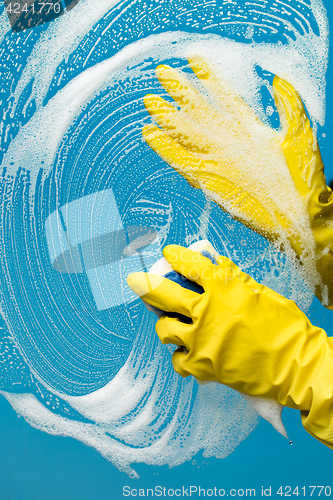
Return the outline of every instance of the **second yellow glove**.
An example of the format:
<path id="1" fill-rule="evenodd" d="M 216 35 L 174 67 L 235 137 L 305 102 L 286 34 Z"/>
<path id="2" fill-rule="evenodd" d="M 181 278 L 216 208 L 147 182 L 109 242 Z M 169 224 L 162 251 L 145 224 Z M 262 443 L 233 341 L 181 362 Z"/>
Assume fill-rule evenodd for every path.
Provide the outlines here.
<path id="1" fill-rule="evenodd" d="M 286 249 L 290 244 L 301 261 L 309 283 L 325 306 L 333 306 L 333 197 L 330 189 L 326 184 L 320 151 L 300 97 L 291 85 L 275 76 L 273 87 L 276 103 L 283 127 L 281 132 L 275 131 L 260 121 L 252 109 L 217 74 L 213 67 L 201 59 L 194 56 L 188 63 L 207 93 L 200 92 L 182 73 L 164 65 L 157 67 L 156 74 L 160 82 L 179 108 L 156 95 L 146 95 L 145 107 L 160 127 L 149 125 L 143 129 L 143 137 L 152 149 L 171 166 L 187 179 L 193 187 L 200 188 L 223 208 L 246 225 Z"/>

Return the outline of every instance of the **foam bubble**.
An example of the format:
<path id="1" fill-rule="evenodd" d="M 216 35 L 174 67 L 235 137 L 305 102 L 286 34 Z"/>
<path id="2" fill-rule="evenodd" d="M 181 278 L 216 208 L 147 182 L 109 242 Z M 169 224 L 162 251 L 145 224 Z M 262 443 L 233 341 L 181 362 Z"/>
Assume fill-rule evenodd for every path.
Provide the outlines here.
<path id="1" fill-rule="evenodd" d="M 65 159 L 59 152 L 68 147 L 67 156 L 72 152 L 64 137 L 75 121 L 88 109 L 88 118 L 93 124 L 81 143 L 79 131 L 76 139 L 86 156 L 77 153 L 75 160 L 88 168 L 81 175 L 85 182 L 93 173 L 105 145 L 100 134 L 96 142 L 94 117 L 101 116 L 108 89 L 120 82 L 120 88 L 130 89 L 140 80 L 149 90 L 158 88 L 156 81 L 152 83 L 155 66 L 167 59 L 185 59 L 194 54 L 203 56 L 214 64 L 220 73 L 253 108 L 264 123 L 268 123 L 259 95 L 262 80 L 255 71 L 256 64 L 291 82 L 300 92 L 313 122 L 323 125 L 325 118 L 325 77 L 328 49 L 327 19 L 321 1 L 312 0 L 312 8 L 321 32 L 315 34 L 311 27 L 301 36 L 292 26 L 289 33 L 294 33 L 288 44 L 238 43 L 216 35 L 189 34 L 184 31 L 161 33 L 130 44 L 111 58 L 92 64 L 89 58 L 98 42 L 91 46 L 89 54 L 77 63 L 82 71 L 45 103 L 49 86 L 63 57 L 68 60 L 90 29 L 93 38 L 96 21 L 114 5 L 114 0 L 96 4 L 92 1 L 82 2 L 67 16 L 62 16 L 46 30 L 33 50 L 16 90 L 14 106 L 18 104 L 28 83 L 35 77 L 30 100 L 35 99 L 37 109 L 33 116 L 12 141 L 2 163 L 10 182 L 10 176 L 16 176 L 20 168 L 30 174 L 28 189 L 32 203 L 29 231 L 37 230 L 36 242 L 29 247 L 27 279 L 37 276 L 40 304 L 51 288 L 42 288 L 49 269 L 39 254 L 47 259 L 39 247 L 44 217 L 36 223 L 34 211 L 40 210 L 34 189 L 52 185 L 50 206 L 65 203 L 59 188 Z M 61 294 L 69 295 L 68 307 L 81 308 L 82 317 L 67 339 L 58 324 L 65 312 L 43 309 L 40 318 L 29 302 L 31 294 L 25 289 L 24 309 L 19 307 L 14 291 L 17 276 L 14 271 L 19 261 L 10 249 L 5 257 L 3 284 L 10 292 L 3 294 L 1 306 L 9 327 L 31 369 L 44 386 L 64 400 L 91 423 L 65 418 L 50 411 L 31 394 L 17 394 L 3 393 L 14 409 L 36 428 L 55 435 L 70 436 L 94 448 L 121 470 L 135 477 L 131 462 L 174 466 L 190 459 L 201 449 L 204 456 L 226 457 L 248 436 L 258 423 L 258 415 L 242 397 L 229 389 L 216 384 L 200 387 L 191 379 L 182 380 L 172 369 L 170 349 L 159 344 L 154 332 L 154 321 L 147 311 L 127 308 L 123 315 L 129 317 L 136 335 L 127 361 L 114 377 L 97 390 L 81 396 L 68 395 L 64 388 L 61 392 L 55 381 L 55 374 L 65 378 L 62 368 L 64 354 L 50 345 L 45 372 L 37 365 L 38 358 L 27 354 L 28 337 L 31 344 L 48 343 L 50 334 L 43 322 L 49 313 L 47 326 L 59 328 L 59 338 L 63 344 L 75 344 L 75 353 L 65 359 L 67 366 L 77 357 L 80 363 L 77 372 L 84 372 L 83 363 L 96 361 L 91 353 L 82 355 L 75 341 L 87 327 L 87 316 L 93 318 L 95 330 L 102 322 L 90 304 L 78 302 L 71 295 L 78 282 L 62 279 Z M 198 237 L 210 239 L 219 251 L 234 259 L 234 248 L 243 235 L 260 258 L 260 243 L 251 240 L 249 233 L 241 228 L 236 231 L 232 222 L 198 194 L 188 194 L 187 187 L 176 185 L 173 194 L 174 218 L 170 207 L 165 237 L 174 231 L 172 236 L 189 244 Z M 287 204 L 292 207 L 299 228 L 309 235 L 307 218 L 299 201 L 282 158 L 270 162 L 267 150 L 264 163 L 274 167 L 274 175 L 262 170 L 258 179 L 254 164 L 251 171 L 255 179 L 251 187 L 264 202 L 263 182 L 269 185 L 282 177 L 283 187 L 274 191 L 274 200 L 283 210 Z M 286 263 L 278 264 L 277 252 L 272 250 L 269 269 L 264 280 L 266 284 L 296 301 L 305 311 L 313 296 L 300 282 L 297 269 Z M 111 171 L 115 179 L 119 166 L 141 140 L 141 128 L 149 116 L 138 116 L 136 107 L 130 122 L 135 133 L 132 137 L 126 127 L 117 132 L 119 139 L 109 160 L 117 165 Z M 136 188 L 135 208 L 145 210 L 142 200 L 147 195 L 147 187 L 156 183 L 158 196 L 162 197 L 163 186 L 173 181 L 176 174 L 149 157 L 158 167 L 156 171 L 150 171 Z M 100 329 L 91 343 L 97 348 L 109 342 L 103 323 L 103 335 Z M 247 262 L 247 273 L 261 271 L 261 264 L 254 260 Z M 34 328 L 30 328 L 26 313 L 30 306 L 34 313 Z M 255 35 L 254 23 L 245 31 L 248 40 Z M 157 210 L 165 210 L 168 204 L 154 200 Z M 120 334 L 130 335 L 122 329 L 125 322 L 121 318 L 117 326 Z M 94 148 L 100 139 L 101 145 L 97 155 L 88 156 Z M 8 188 L 11 209 L 15 204 L 15 194 Z M 75 293 L 88 294 L 81 282 Z M 91 102 L 97 102 L 94 115 L 89 116 Z M 36 270 L 32 263 L 34 250 L 38 255 Z M 102 181 L 90 189 L 106 189 Z M 103 359 L 103 369 L 107 371 L 110 359 Z M 245 258 L 241 254 L 236 263 L 245 265 Z M 84 135 L 84 117 L 78 129 Z M 29 219 L 23 207 L 21 219 Z M 77 181 L 73 166 L 72 184 Z M 25 338 L 23 328 L 31 329 Z M 56 305 L 60 297 L 51 297 Z M 99 172 L 101 179 L 109 173 Z M 96 34 L 103 39 L 104 31 Z M 280 279 L 274 273 L 278 268 Z M 26 244 L 27 233 L 21 247 Z"/>

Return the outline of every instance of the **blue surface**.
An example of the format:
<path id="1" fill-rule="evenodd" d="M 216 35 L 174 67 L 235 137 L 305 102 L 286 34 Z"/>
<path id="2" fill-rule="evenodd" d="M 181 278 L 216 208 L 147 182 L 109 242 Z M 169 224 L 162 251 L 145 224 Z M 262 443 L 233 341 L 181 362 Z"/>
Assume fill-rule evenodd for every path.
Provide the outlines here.
<path id="1" fill-rule="evenodd" d="M 6 401 L 1 399 L 1 422 L 0 437 L 1 451 L 0 462 L 2 499 L 19 500 L 56 500 L 60 498 L 80 500 L 121 500 L 122 496 L 122 488 L 127 485 L 133 488 L 153 488 L 160 485 L 167 488 L 179 488 L 195 485 L 204 488 L 255 488 L 259 497 L 262 486 L 272 486 L 272 491 L 276 491 L 282 486 L 298 487 L 313 485 L 332 485 L 332 451 L 312 439 L 302 427 L 298 413 L 288 409 L 284 411 L 284 421 L 288 428 L 292 427 L 294 444 L 290 446 L 287 441 L 271 429 L 270 425 L 262 421 L 257 429 L 237 448 L 235 452 L 224 460 L 206 459 L 199 455 L 193 461 L 172 469 L 166 467 L 136 466 L 141 478 L 133 480 L 116 469 L 96 452 L 69 438 L 53 437 L 32 429 L 23 419 L 19 419 Z M 273 499 L 281 496 L 272 494 Z"/>
<path id="2" fill-rule="evenodd" d="M 40 357 L 33 360 L 40 374 L 54 388 L 74 395 L 87 393 L 105 385 L 125 362 L 135 337 L 135 325 L 143 311 L 138 301 L 131 308 L 131 318 L 124 324 L 125 309 L 97 312 L 92 294 L 85 276 L 67 277 L 55 275 L 50 262 L 43 230 L 47 217 L 57 209 L 77 199 L 115 186 L 115 194 L 123 203 L 119 210 L 125 215 L 125 225 L 151 223 L 149 216 L 134 217 L 127 210 L 144 168 L 148 178 L 154 174 L 156 156 L 147 147 L 138 155 L 138 149 L 122 156 L 118 151 L 120 127 L 111 123 L 113 115 L 119 110 L 122 126 L 130 125 L 132 113 L 141 112 L 143 122 L 147 120 L 141 101 L 147 90 L 147 82 L 138 80 L 129 100 L 127 89 L 122 82 L 106 90 L 87 106 L 72 125 L 60 148 L 57 161 L 44 183 L 38 180 L 36 204 L 33 208 L 37 223 L 21 216 L 30 203 L 27 191 L 29 172 L 19 171 L 15 179 L 8 179 L 4 172 L 1 185 L 2 207 L 1 216 L 2 232 L 1 255 L 18 255 L 18 259 L 8 260 L 8 269 L 2 266 L 0 272 L 2 291 L 10 297 L 11 290 L 7 271 L 14 282 L 15 303 L 8 303 L 8 313 L 16 327 L 27 356 L 33 352 L 33 342 L 39 341 Z M 96 451 L 73 439 L 51 436 L 34 429 L 15 413 L 5 398 L 0 398 L 0 500 L 51 500 L 61 498 L 73 500 L 117 500 L 122 498 L 122 487 L 128 485 L 135 489 L 155 487 L 180 488 L 195 485 L 205 488 L 256 488 L 258 498 L 262 487 L 272 486 L 273 493 L 281 486 L 333 485 L 332 476 L 333 452 L 310 437 L 303 429 L 297 412 L 283 410 L 284 421 L 293 443 L 292 447 L 263 420 L 255 430 L 230 456 L 223 460 L 203 458 L 201 453 L 193 460 L 175 468 L 135 465 L 142 479 L 130 479 L 108 462 Z M 116 53 L 129 41 L 119 41 L 119 32 L 124 33 L 128 22 L 132 27 L 130 42 L 166 30 L 171 26 L 176 30 L 222 34 L 236 40 L 252 43 L 246 36 L 246 22 L 234 33 L 218 23 L 220 13 L 217 6 L 210 2 L 198 4 L 193 10 L 193 1 L 164 3 L 156 15 L 156 1 L 148 0 L 142 25 L 135 23 L 139 2 L 124 2 L 113 8 L 114 22 L 106 15 L 68 59 L 61 63 L 47 93 L 45 103 L 81 71 L 78 57 L 88 60 L 85 69 Z M 0 377 L 0 389 L 12 392 L 31 392 L 42 402 L 49 401 L 56 414 L 82 421 L 87 421 L 65 402 L 41 386 L 31 372 L 3 323 L 1 327 L 1 359 L 4 365 Z M 12 88 L 19 77 L 27 57 L 48 25 L 15 35 L 15 53 L 10 52 L 14 36 L 9 32 L 2 45 L 3 51 L 0 56 L 3 106 L 10 105 Z M 179 211 L 187 209 L 194 220 L 205 207 L 205 198 L 199 193 L 194 194 L 186 182 L 169 169 L 166 173 L 174 188 L 167 191 L 164 182 L 157 180 L 152 188 L 166 207 L 171 196 L 176 196 Z M 333 171 L 331 147 L 333 139 L 333 67 L 330 61 L 327 79 L 327 119 L 324 127 L 319 127 L 318 135 L 328 181 L 333 180 Z M 19 127 L 33 116 L 36 105 L 33 101 L 24 109 L 31 91 L 31 82 L 17 106 L 15 118 L 5 117 L 2 155 L 19 131 Z M 81 349 L 83 353 L 72 362 L 60 364 L 51 377 L 46 361 L 63 348 L 58 332 L 68 343 L 68 356 Z M 329 334 L 333 335 L 332 314 L 315 301 L 308 316 L 314 323 L 324 327 Z M 252 37 L 255 42 L 286 42 L 285 26 L 281 25 L 277 31 L 264 34 L 259 29 L 260 19 Z M 39 321 L 32 322 L 28 307 L 30 298 L 35 296 L 35 278 L 42 270 L 48 287 L 42 288 L 33 308 Z M 179 243 L 179 234 L 184 235 L 188 227 L 176 212 L 174 217 L 178 224 L 165 243 Z M 305 13 L 315 33 L 317 29 L 309 7 L 310 1 L 288 1 Z M 219 247 L 218 223 L 221 219 L 218 209 L 214 206 L 212 219 L 217 222 L 211 230 L 212 243 Z M 137 166 L 126 187 L 121 181 L 121 173 L 133 163 Z M 151 61 L 149 88 L 161 92 L 153 75 L 155 62 Z M 52 299 L 64 312 L 63 323 L 57 322 L 56 309 L 52 311 Z M 6 214 L 8 192 L 13 195 L 11 220 Z M 176 15 L 181 7 L 192 12 L 190 21 Z M 109 143 L 109 148 L 100 153 L 98 142 L 100 135 Z M 14 222 L 16 239 L 2 237 Z M 258 236 L 253 244 L 259 249 L 266 249 L 266 242 Z M 84 168 L 92 163 L 95 167 L 94 175 L 83 175 Z M 333 24 L 333 5 L 325 0 L 329 18 Z M 167 217 L 162 217 L 154 222 L 158 230 L 165 225 Z M 115 163 L 108 177 L 102 176 L 112 159 Z M 307 31 L 308 26 L 294 20 L 297 29 Z M 188 209 L 185 205 L 192 195 L 196 205 Z M 80 296 L 69 296 L 64 291 L 80 290 Z M 237 235 L 249 235 L 249 230 L 237 228 Z M 48 322 L 43 313 L 46 306 L 53 321 Z M 14 361 L 13 365 L 5 364 L 9 351 Z M 79 339 L 71 333 L 75 328 L 83 334 Z M 32 330 L 41 334 L 33 339 L 28 334 Z M 22 311 L 23 319 L 16 318 L 17 307 Z M 56 192 L 54 186 L 56 177 L 59 181 L 60 190 Z M 243 9 L 250 9 L 251 3 L 242 1 Z M 91 133 L 90 150 L 84 142 Z M 268 8 L 274 10 L 276 2 L 268 1 Z M 173 64 L 183 67 L 186 62 L 177 60 Z M 237 10 L 234 4 L 230 4 L 231 16 Z M 99 103 L 103 100 L 112 104 L 101 107 Z M 141 133 L 134 129 L 133 138 L 137 138 Z M 74 313 L 70 306 L 74 299 L 76 307 Z M 134 101 L 138 103 L 134 112 L 131 107 Z M 277 125 L 276 114 L 272 118 L 273 125 Z M 101 30 L 106 34 L 98 42 Z M 118 335 L 120 324 L 123 336 Z M 46 341 L 41 335 L 48 332 Z M 21 61 L 22 67 L 14 70 Z M 107 116 L 112 117 L 102 125 Z"/>

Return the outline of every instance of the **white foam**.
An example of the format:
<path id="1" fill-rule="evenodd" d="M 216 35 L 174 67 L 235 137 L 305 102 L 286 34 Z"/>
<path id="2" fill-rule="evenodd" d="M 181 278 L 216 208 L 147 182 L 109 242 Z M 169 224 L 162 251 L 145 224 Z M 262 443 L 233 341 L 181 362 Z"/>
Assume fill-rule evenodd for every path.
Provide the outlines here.
<path id="1" fill-rule="evenodd" d="M 192 54 L 201 54 L 212 61 L 221 73 L 256 111 L 264 121 L 265 117 L 259 101 L 258 92 L 261 82 L 253 68 L 257 64 L 291 82 L 300 93 L 314 123 L 325 124 L 325 78 L 328 54 L 328 33 L 326 13 L 320 0 L 312 0 L 313 11 L 320 26 L 320 37 L 311 33 L 291 41 L 288 46 L 264 44 L 241 44 L 215 36 L 189 35 L 185 33 L 165 33 L 131 44 L 112 58 L 85 71 L 73 80 L 42 108 L 42 103 L 55 70 L 62 57 L 67 57 L 91 27 L 116 2 L 112 0 L 103 2 L 83 1 L 67 16 L 62 16 L 48 29 L 36 45 L 17 89 L 16 100 L 32 77 L 36 77 L 32 95 L 37 101 L 37 113 L 20 131 L 7 152 L 3 164 L 9 175 L 14 175 L 19 167 L 29 169 L 32 175 L 31 190 L 43 159 L 46 173 L 52 166 L 59 145 L 66 131 L 85 104 L 116 79 L 135 77 L 139 71 L 126 69 L 153 55 L 156 60 L 172 57 L 187 57 Z M 190 459 L 201 449 L 206 456 L 226 457 L 253 430 L 258 421 L 256 414 L 243 398 L 225 387 L 213 384 L 198 388 L 198 395 L 193 399 L 195 381 L 183 380 L 173 374 L 165 358 L 165 347 L 158 344 L 147 367 L 138 372 L 138 358 L 146 357 L 145 346 L 136 344 L 129 359 L 113 380 L 103 388 L 87 396 L 77 397 L 61 396 L 74 408 L 95 423 L 89 424 L 54 415 L 32 395 L 2 393 L 16 411 L 34 427 L 52 434 L 73 437 L 94 448 L 123 471 L 135 477 L 131 463 L 166 464 L 173 466 Z M 276 172 L 280 180 L 283 171 L 283 188 L 274 194 L 276 202 L 282 207 L 290 202 L 299 215 L 301 227 L 308 231 L 306 217 L 300 204 L 282 160 Z M 163 402 L 165 415 L 177 403 L 177 410 L 163 426 L 162 418 L 154 423 L 162 387 L 167 377 L 169 381 L 169 397 Z M 282 279 L 280 292 L 288 291 L 289 284 Z M 201 223 L 202 235 L 206 233 L 207 216 Z M 143 334 L 155 335 L 152 328 Z M 149 391 L 147 401 L 138 408 Z M 269 174 L 266 182 L 273 181 Z"/>
<path id="2" fill-rule="evenodd" d="M 135 405 L 146 393 L 153 380 L 144 381 L 144 370 L 133 378 L 133 367 L 130 360 L 109 384 L 92 394 L 81 397 L 64 397 L 68 402 L 83 415 L 93 420 L 94 424 L 81 422 L 59 416 L 50 411 L 31 394 L 14 394 L 1 391 L 17 413 L 25 418 L 30 425 L 49 434 L 72 437 L 94 448 L 117 467 L 132 477 L 139 477 L 129 464 L 145 462 L 147 464 L 176 466 L 190 459 L 202 449 L 204 457 L 226 458 L 256 426 L 258 422 L 257 415 L 240 395 L 234 394 L 232 390 L 220 385 L 200 387 L 191 412 L 189 408 L 194 381 L 187 381 L 182 385 L 181 396 L 174 414 L 163 430 L 163 421 L 171 407 L 175 405 L 174 396 L 179 389 L 179 382 L 174 378 L 168 380 L 170 397 L 168 403 L 164 402 L 165 411 L 156 422 L 156 407 L 159 403 L 159 386 L 165 385 L 165 378 L 158 376 L 147 402 L 138 409 Z M 157 356 L 150 377 L 155 378 L 161 358 Z M 135 408 L 134 414 L 129 416 Z"/>
<path id="3" fill-rule="evenodd" d="M 325 114 L 325 74 L 327 66 L 327 50 L 328 38 L 322 22 L 322 32 L 320 36 L 311 34 L 298 38 L 288 46 L 279 46 L 267 44 L 251 45 L 238 43 L 212 35 L 207 36 L 169 33 L 152 36 L 128 46 L 113 57 L 83 72 L 58 93 L 45 107 L 41 107 L 13 141 L 4 158 L 3 165 L 11 176 L 20 167 L 30 170 L 32 188 L 42 161 L 44 161 L 44 174 L 52 166 L 59 145 L 69 126 L 85 104 L 98 92 L 110 84 L 113 79 L 123 79 L 129 76 L 133 78 L 140 73 L 140 69 L 129 71 L 128 68 L 141 62 L 153 52 L 156 59 L 168 57 L 188 57 L 194 54 L 203 56 L 212 62 L 224 79 L 228 80 L 231 84 L 257 112 L 264 120 L 264 114 L 257 96 L 262 82 L 253 69 L 256 64 L 288 80 L 299 90 L 314 123 L 324 124 Z M 278 135 L 268 128 L 254 133 L 254 138 L 262 137 L 260 144 L 252 143 L 252 153 L 244 155 L 237 145 L 231 154 L 241 154 L 244 167 L 240 170 L 235 169 L 232 174 L 232 180 L 253 194 L 270 213 L 270 198 L 282 213 L 293 214 L 292 221 L 297 232 L 306 242 L 309 252 L 307 266 L 309 284 L 319 280 L 313 265 L 314 243 L 304 203 L 298 194 L 281 151 L 277 150 L 274 157 L 269 143 Z M 226 203 L 222 203 L 234 216 L 239 216 L 238 211 Z M 206 192 L 210 197 L 221 204 L 218 193 Z"/>
<path id="4" fill-rule="evenodd" d="M 253 69 L 257 64 L 291 82 L 300 93 L 314 122 L 324 124 L 325 114 L 325 74 L 327 66 L 328 41 L 327 34 L 324 30 L 320 37 L 312 33 L 299 38 L 288 46 L 281 46 L 267 44 L 251 45 L 238 43 L 215 35 L 191 35 L 179 32 L 154 35 L 129 45 L 113 57 L 86 70 L 68 84 L 44 107 L 38 105 L 39 110 L 13 141 L 5 157 L 4 163 L 10 175 L 16 172 L 19 166 L 25 166 L 33 173 L 39 170 L 41 158 L 45 160 L 45 168 L 51 167 L 58 146 L 66 130 L 85 104 L 98 92 L 117 79 L 133 77 L 140 73 L 140 69 L 128 72 L 128 67 L 139 63 L 153 54 L 157 60 L 172 57 L 186 58 L 194 54 L 203 55 L 208 61 L 212 60 L 226 80 L 260 113 L 261 106 L 258 100 L 258 91 L 262 82 Z M 38 103 L 42 101 L 47 90 L 44 86 L 38 90 Z M 34 65 L 29 71 L 29 77 L 24 77 L 24 86 L 33 74 Z M 32 58 L 36 66 L 37 54 Z M 15 165 L 10 165 L 14 159 Z"/>
<path id="5" fill-rule="evenodd" d="M 18 101 L 21 93 L 33 77 L 34 81 L 33 88 L 30 100 L 35 99 L 38 107 L 42 106 L 42 103 L 57 68 L 60 63 L 64 60 L 68 60 L 69 56 L 89 31 L 93 28 L 94 24 L 116 4 L 118 0 L 103 0 L 103 2 L 94 2 L 81 0 L 71 11 L 69 15 L 60 16 L 48 25 L 48 29 L 42 34 L 35 45 L 24 69 L 14 95 L 15 98 L 14 107 Z M 87 61 L 80 61 L 77 63 L 85 67 Z"/>

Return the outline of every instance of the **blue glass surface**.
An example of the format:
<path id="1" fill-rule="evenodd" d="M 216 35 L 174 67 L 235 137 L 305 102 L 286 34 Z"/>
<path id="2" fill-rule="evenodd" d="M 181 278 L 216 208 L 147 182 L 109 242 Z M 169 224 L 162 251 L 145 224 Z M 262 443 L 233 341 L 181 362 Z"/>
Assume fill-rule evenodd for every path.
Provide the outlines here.
<path id="1" fill-rule="evenodd" d="M 56 224 L 77 239 L 69 242 L 74 246 L 119 229 L 134 227 L 151 227 L 161 235 L 162 246 L 168 243 L 188 244 L 190 236 L 198 233 L 198 221 L 207 204 L 204 194 L 192 188 L 141 141 L 141 125 L 150 122 L 141 100 L 147 92 L 164 94 L 154 74 L 157 63 L 166 62 L 190 72 L 185 59 L 167 57 L 157 61 L 148 54 L 141 65 L 142 73 L 114 81 L 98 92 L 77 114 L 64 134 L 53 164 L 47 166 L 41 158 L 35 182 L 31 172 L 20 165 L 15 175 L 2 169 L 0 223 L 2 230 L 0 248 L 0 275 L 2 302 L 7 321 L 0 320 L 0 391 L 32 394 L 58 416 L 87 424 L 92 421 L 75 409 L 60 395 L 83 396 L 105 386 L 126 362 L 137 340 L 144 343 L 148 359 L 157 342 L 155 338 L 142 339 L 141 320 L 153 332 L 154 319 L 147 314 L 139 300 L 125 299 L 113 304 L 98 293 L 100 267 L 87 268 L 79 247 L 80 272 L 69 274 L 55 271 L 45 224 L 57 213 Z M 195 486 L 205 488 L 256 488 L 256 497 L 261 496 L 261 488 L 272 487 L 272 497 L 277 499 L 279 486 L 304 487 L 314 485 L 332 485 L 332 451 L 309 436 L 302 427 L 298 412 L 284 410 L 283 419 L 293 443 L 292 447 L 264 421 L 225 459 L 205 458 L 200 452 L 192 459 L 176 467 L 135 464 L 140 479 L 133 479 L 118 470 L 95 450 L 70 437 L 53 436 L 32 427 L 1 396 L 0 457 L 0 498 L 13 500 L 92 499 L 121 499 L 124 485 L 137 490 L 160 486 L 171 489 Z M 140 0 L 120 2 L 100 18 L 70 54 L 59 63 L 46 91 L 42 105 L 46 105 L 82 72 L 106 60 L 131 43 L 167 31 L 219 35 L 244 43 L 287 43 L 295 38 L 295 33 L 319 33 L 309 0 L 284 2 L 269 0 L 255 2 L 258 18 L 253 22 L 254 3 L 243 0 L 213 2 Z M 33 119 L 39 106 L 32 94 L 35 75 L 28 81 L 15 104 L 15 91 L 29 56 L 53 23 L 19 33 L 7 33 L 2 40 L 0 58 L 2 117 L 1 159 L 8 152 L 11 142 L 22 133 L 22 127 Z M 263 254 L 269 246 L 267 242 L 222 213 L 215 204 L 210 209 L 209 240 L 222 253 L 228 243 L 229 256 L 241 264 L 253 250 Z M 332 102 L 333 69 L 330 62 L 327 75 L 327 116 L 325 125 L 317 130 L 328 182 L 333 179 L 331 146 L 333 137 Z M 111 191 L 115 201 L 111 219 L 100 209 L 98 232 L 94 233 L 89 225 L 94 213 L 88 202 L 93 196 Z M 332 314 L 315 299 L 308 314 L 312 322 L 326 329 L 329 335 L 333 335 Z M 160 256 L 160 245 L 141 259 L 130 261 L 129 270 L 148 269 Z M 54 252 L 56 258 L 66 249 L 68 242 L 59 229 L 61 242 Z M 260 266 L 251 268 L 253 276 L 259 280 L 264 267 L 271 265 L 268 258 Z M 164 352 L 167 377 L 173 378 L 169 351 Z M 264 83 L 261 97 L 265 107 L 273 103 Z M 86 224 L 79 224 L 75 214 L 89 213 Z M 256 71 L 263 81 L 272 77 L 259 66 Z M 280 126 L 276 110 L 269 118 L 273 127 Z M 329 21 L 333 20 L 333 6 L 325 0 Z M 251 248 L 233 244 L 237 241 L 251 240 Z M 173 418 L 177 408 L 172 408 L 165 425 Z M 197 389 L 194 385 L 190 404 L 194 404 Z M 185 386 L 178 386 L 176 396 L 180 398 Z M 279 9 L 281 23 L 272 20 Z M 81 208 L 69 211 L 78 200 Z M 160 212 L 154 208 L 157 199 Z"/>

